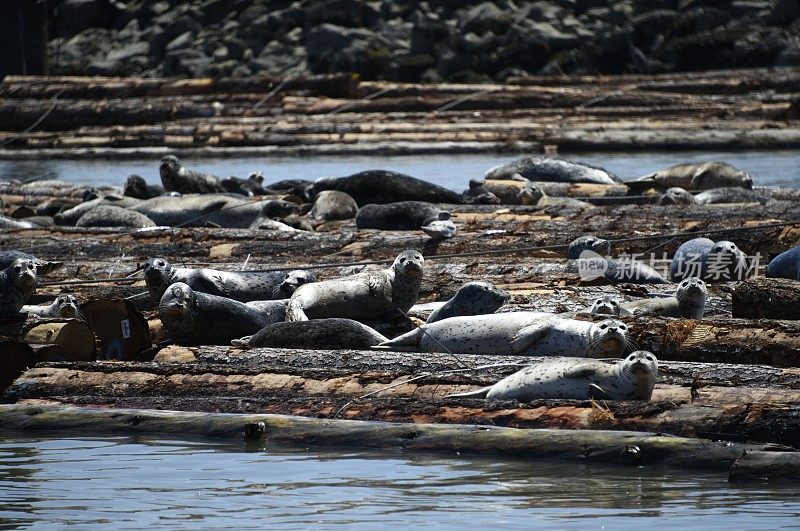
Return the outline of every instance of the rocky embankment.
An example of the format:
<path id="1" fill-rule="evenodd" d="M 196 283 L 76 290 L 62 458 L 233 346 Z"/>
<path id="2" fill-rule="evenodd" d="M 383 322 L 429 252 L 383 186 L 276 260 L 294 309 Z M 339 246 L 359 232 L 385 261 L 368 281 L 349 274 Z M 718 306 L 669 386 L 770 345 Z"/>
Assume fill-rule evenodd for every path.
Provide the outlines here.
<path id="1" fill-rule="evenodd" d="M 591 0 L 564 0 L 531 2 L 430 0 L 426 2 L 337 0 L 322 1 L 208 0 L 189 2 L 142 0 L 110 2 L 103 0 L 66 0 L 53 6 L 50 24 L 50 61 L 52 74 L 163 77 L 249 76 L 253 74 L 296 75 L 351 71 L 368 80 L 488 82 L 526 74 L 640 73 L 746 67 L 800 65 L 800 2 L 796 0 L 649 0 L 606 2 Z"/>

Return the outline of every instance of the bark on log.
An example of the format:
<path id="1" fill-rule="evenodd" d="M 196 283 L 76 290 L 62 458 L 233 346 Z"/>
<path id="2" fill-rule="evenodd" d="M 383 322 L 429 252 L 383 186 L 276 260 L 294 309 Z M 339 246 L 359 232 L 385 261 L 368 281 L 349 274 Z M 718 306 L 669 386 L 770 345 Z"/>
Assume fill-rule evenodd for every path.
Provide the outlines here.
<path id="1" fill-rule="evenodd" d="M 557 430 L 518 430 L 494 427 L 463 425 L 404 424 L 313 419 L 274 415 L 227 415 L 144 410 L 98 409 L 40 405 L 0 405 L 0 425 L 2 429 L 18 431 L 49 430 L 64 433 L 179 435 L 242 439 L 252 444 L 258 441 L 335 446 L 351 446 L 371 448 L 395 448 L 417 452 L 458 452 L 532 459 L 547 458 L 592 463 L 628 464 L 634 466 L 653 465 L 717 471 L 730 475 L 732 466 L 746 454 L 748 467 L 757 469 L 760 476 L 769 477 L 776 472 L 774 463 L 788 456 L 787 462 L 794 464 L 794 454 L 765 451 L 763 446 L 712 442 L 651 433 Z"/>
<path id="2" fill-rule="evenodd" d="M 737 285 L 732 298 L 732 312 L 734 317 L 754 319 L 777 319 L 796 320 L 800 319 L 800 282 L 788 279 L 759 277 L 747 280 Z"/>

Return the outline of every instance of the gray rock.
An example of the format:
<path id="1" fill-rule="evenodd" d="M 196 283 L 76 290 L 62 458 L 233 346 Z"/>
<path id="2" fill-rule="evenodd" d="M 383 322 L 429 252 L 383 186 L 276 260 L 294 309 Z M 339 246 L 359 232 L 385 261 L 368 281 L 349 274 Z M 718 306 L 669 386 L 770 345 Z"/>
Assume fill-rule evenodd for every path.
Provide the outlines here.
<path id="1" fill-rule="evenodd" d="M 481 34 L 489 30 L 499 33 L 505 33 L 513 20 L 511 14 L 501 9 L 492 2 L 487 1 L 470 8 L 466 8 L 459 13 L 458 20 L 458 25 L 461 30 L 467 32 L 473 32 Z"/>

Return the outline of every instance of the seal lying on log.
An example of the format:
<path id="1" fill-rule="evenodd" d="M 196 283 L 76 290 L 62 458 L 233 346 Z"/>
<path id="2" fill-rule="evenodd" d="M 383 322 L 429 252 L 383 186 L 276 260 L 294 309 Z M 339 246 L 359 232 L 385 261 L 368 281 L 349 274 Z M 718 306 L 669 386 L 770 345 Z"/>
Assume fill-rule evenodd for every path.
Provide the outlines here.
<path id="1" fill-rule="evenodd" d="M 750 273 L 750 265 L 745 254 L 732 242 L 724 240 L 715 242 L 707 238 L 695 238 L 682 244 L 676 251 L 670 265 L 670 275 L 673 281 L 678 281 L 691 277 L 697 277 L 702 279 L 706 282 L 719 281 L 742 280 L 748 277 Z"/>
<path id="2" fill-rule="evenodd" d="M 485 173 L 486 180 L 499 180 L 514 179 L 518 175 L 530 181 L 577 183 L 613 184 L 622 182 L 620 178 L 605 169 L 578 162 L 558 158 L 541 156 L 536 155 L 522 158 L 506 164 L 492 168 Z"/>
<path id="3" fill-rule="evenodd" d="M 286 309 L 287 309 L 288 299 L 278 299 L 276 300 L 269 300 L 249 301 L 245 303 L 245 305 L 255 310 L 261 314 L 268 323 L 273 323 L 285 321 Z"/>
<path id="4" fill-rule="evenodd" d="M 540 187 L 533 184 L 527 184 L 518 192 L 519 204 L 535 206 L 541 208 L 552 206 L 558 206 L 580 208 L 594 208 L 594 204 L 568 197 L 552 197 L 547 195 Z"/>
<path id="5" fill-rule="evenodd" d="M 774 278 L 784 278 L 796 280 L 800 280 L 800 246 L 788 250 L 778 255 L 769 262 L 766 269 L 766 276 Z"/>
<path id="6" fill-rule="evenodd" d="M 40 226 L 36 224 L 26 220 L 13 218 L 6 216 L 0 215 L 0 229 L 4 230 L 11 229 L 30 229 L 39 228 Z"/>
<path id="7" fill-rule="evenodd" d="M 189 170 L 185 168 L 177 157 L 173 155 L 169 155 L 162 158 L 159 167 L 159 171 L 164 189 L 166 192 L 178 192 L 182 194 L 192 194 L 223 193 L 227 191 L 220 182 L 220 178 L 212 175 Z"/>
<path id="8" fill-rule="evenodd" d="M 133 207 L 143 202 L 139 199 L 113 194 L 107 195 L 86 201 L 74 207 L 59 213 L 53 217 L 57 225 L 75 226 L 81 217 L 96 207 L 105 206 L 113 206 L 123 208 Z"/>
<path id="9" fill-rule="evenodd" d="M 74 295 L 66 294 L 58 296 L 50 305 L 25 305 L 21 308 L 20 312 L 30 314 L 45 318 L 79 318 L 80 314 L 78 307 L 79 304 L 77 299 Z"/>
<path id="10" fill-rule="evenodd" d="M 423 274 L 424 259 L 418 251 L 407 250 L 400 253 L 389 268 L 383 270 L 365 272 L 347 277 L 306 284 L 298 288 L 291 297 L 286 320 L 295 321 L 333 317 L 374 320 L 397 315 L 398 311 L 407 312 L 416 302 Z"/>
<path id="11" fill-rule="evenodd" d="M 572 399 L 583 400 L 594 399 L 617 400 L 650 400 L 658 372 L 658 361 L 652 353 L 645 351 L 635 351 L 622 360 L 611 364 L 592 359 L 566 358 L 547 360 L 525 368 L 503 379 L 491 386 L 472 392 L 449 395 L 449 397 L 480 398 L 526 402 L 541 399 Z"/>
<path id="12" fill-rule="evenodd" d="M 78 220 L 75 227 L 107 227 L 137 229 L 157 226 L 150 218 L 139 212 L 115 206 L 97 206 L 84 214 Z"/>
<path id="13" fill-rule="evenodd" d="M 757 202 L 763 204 L 771 200 L 765 196 L 747 188 L 735 187 L 727 187 L 710 189 L 695 195 L 680 187 L 673 187 L 666 190 L 663 195 L 659 198 L 658 205 L 701 205 L 735 203 L 753 203 Z"/>
<path id="14" fill-rule="evenodd" d="M 35 262 L 30 259 L 16 258 L 4 269 L 0 273 L 0 317 L 17 316 L 21 309 L 29 299 L 35 288 L 37 277 Z"/>
<path id="15" fill-rule="evenodd" d="M 7 251 L 0 251 L 0 270 L 6 269 L 10 265 L 17 259 L 23 259 L 32 260 L 36 268 L 37 275 L 46 275 L 53 271 L 57 270 L 63 266 L 63 262 L 55 261 L 48 261 L 42 260 L 28 253 L 14 250 Z"/>
<path id="16" fill-rule="evenodd" d="M 368 170 L 345 177 L 335 178 L 322 178 L 314 182 L 308 192 L 309 196 L 314 197 L 323 190 L 335 190 L 347 193 L 355 200 L 359 207 L 372 203 L 378 204 L 405 201 L 426 201 L 436 203 L 454 203 L 459 204 L 464 202 L 464 197 L 460 194 L 448 189 L 411 176 L 396 172 L 383 170 Z"/>
<path id="17" fill-rule="evenodd" d="M 159 185 L 152 185 L 147 183 L 143 177 L 134 174 L 129 176 L 126 180 L 123 190 L 123 195 L 129 197 L 141 199 L 147 199 L 160 196 L 164 193 L 164 188 Z"/>
<path id="18" fill-rule="evenodd" d="M 702 319 L 707 297 L 707 289 L 705 283 L 700 278 L 687 278 L 678 283 L 675 296 L 663 298 L 643 299 L 628 302 L 623 304 L 624 308 L 632 312 L 633 316 L 658 315 L 668 317 Z"/>
<path id="19" fill-rule="evenodd" d="M 326 318 L 301 321 L 293 321 L 281 322 L 269 325 L 254 335 L 232 341 L 233 346 L 244 348 L 270 347 L 277 348 L 320 349 L 363 349 L 385 342 L 387 338 L 368 326 L 354 320 L 342 318 Z"/>
<path id="20" fill-rule="evenodd" d="M 142 201 L 128 208 L 145 215 L 159 226 L 204 227 L 209 224 L 229 228 L 249 228 L 262 214 L 263 204 L 258 201 L 254 201 L 222 194 L 210 194 L 200 195 L 194 194 L 182 196 L 162 196 Z"/>
<path id="21" fill-rule="evenodd" d="M 268 190 L 263 186 L 264 176 L 262 172 L 258 171 L 249 174 L 246 180 L 232 176 L 220 180 L 220 184 L 228 193 L 235 193 L 246 196 L 257 196 L 268 195 Z"/>
<path id="22" fill-rule="evenodd" d="M 430 314 L 426 322 L 431 323 L 444 319 L 457 316 L 476 315 L 493 313 L 497 310 L 510 298 L 510 294 L 488 282 L 474 281 L 463 284 L 451 298 Z"/>
<path id="23" fill-rule="evenodd" d="M 439 220 L 449 220 L 451 216 L 450 212 L 440 209 L 431 203 L 419 201 L 403 201 L 390 203 L 364 205 L 359 209 L 355 219 L 357 229 L 403 230 L 417 230 L 426 225 Z"/>
<path id="24" fill-rule="evenodd" d="M 661 274 L 648 265 L 637 260 L 620 260 L 607 257 L 611 249 L 610 243 L 606 240 L 590 235 L 586 235 L 573 240 L 568 246 L 566 255 L 568 260 L 564 271 L 568 273 L 577 273 L 583 278 L 590 280 L 603 277 L 613 283 L 663 284 L 667 282 Z"/>
<path id="25" fill-rule="evenodd" d="M 330 221 L 350 219 L 355 218 L 359 209 L 355 201 L 351 196 L 344 192 L 333 190 L 325 190 L 316 195 L 312 208 L 308 213 L 308 216 L 316 220 L 326 222 Z"/>
<path id="26" fill-rule="evenodd" d="M 428 352 L 446 352 L 475 354 L 549 356 L 610 357 L 620 356 L 627 344 L 627 326 L 622 322 L 610 319 L 597 323 L 561 318 L 547 313 L 522 311 L 496 314 L 454 317 L 426 324 L 378 346 L 394 349 Z"/>
<path id="27" fill-rule="evenodd" d="M 256 310 L 240 302 L 227 298 L 195 291 L 187 285 L 179 282 L 171 285 L 164 293 L 159 303 L 159 316 L 170 336 L 177 343 L 184 346 L 199 345 L 229 345 L 235 339 L 254 334 L 269 324 L 263 315 Z"/>
<path id="28" fill-rule="evenodd" d="M 154 258 L 147 261 L 143 271 L 151 301 L 156 302 L 160 300 L 167 287 L 177 282 L 185 283 L 194 290 L 243 302 L 267 300 L 286 297 L 278 289 L 292 272 L 230 272 L 211 269 L 196 269 L 173 266 L 164 258 Z M 292 278 L 294 282 L 309 281 L 313 282 L 315 278 L 313 274 L 304 271 Z"/>
<path id="29" fill-rule="evenodd" d="M 626 183 L 631 191 L 638 192 L 653 187 L 664 189 L 679 187 L 688 190 L 708 190 L 725 187 L 739 187 L 753 189 L 753 178 L 746 172 L 724 162 L 706 162 L 704 163 L 688 163 L 676 165 L 663 170 L 657 171 Z"/>

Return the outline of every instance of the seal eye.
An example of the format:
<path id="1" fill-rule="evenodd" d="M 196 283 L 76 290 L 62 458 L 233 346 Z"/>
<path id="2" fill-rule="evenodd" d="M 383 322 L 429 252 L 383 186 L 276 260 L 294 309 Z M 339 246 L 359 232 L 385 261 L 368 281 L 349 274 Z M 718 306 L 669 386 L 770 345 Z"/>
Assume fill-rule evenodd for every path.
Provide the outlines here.
<path id="1" fill-rule="evenodd" d="M 614 301 L 610 301 L 610 304 L 613 306 L 618 306 L 618 302 Z"/>
<path id="2" fill-rule="evenodd" d="M 655 361 L 655 357 L 649 354 L 646 357 L 647 360 L 650 361 Z"/>
<path id="3" fill-rule="evenodd" d="M 603 329 L 604 329 L 608 328 L 608 324 L 607 324 L 603 323 L 605 324 L 601 324 L 600 328 Z"/>
<path id="4" fill-rule="evenodd" d="M 620 324 L 618 328 L 622 330 L 627 330 L 627 326 L 623 324 Z"/>
<path id="5" fill-rule="evenodd" d="M 594 302 L 597 304 L 601 304 L 602 302 L 602 300 L 600 299 L 598 299 Z"/>
<path id="6" fill-rule="evenodd" d="M 14 269 L 17 273 L 21 272 L 21 266 L 18 265 L 14 267 Z"/>

